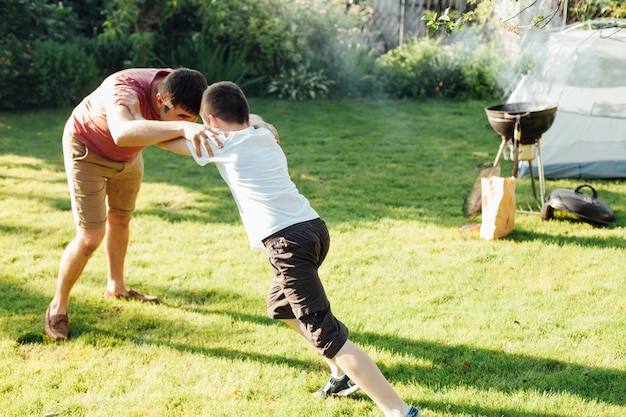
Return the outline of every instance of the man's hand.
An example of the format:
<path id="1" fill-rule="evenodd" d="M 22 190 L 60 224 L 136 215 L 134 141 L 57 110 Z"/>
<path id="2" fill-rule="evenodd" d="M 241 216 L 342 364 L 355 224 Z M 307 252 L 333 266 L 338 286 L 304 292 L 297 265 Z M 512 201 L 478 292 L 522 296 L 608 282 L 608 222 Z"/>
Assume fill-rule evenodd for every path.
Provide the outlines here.
<path id="1" fill-rule="evenodd" d="M 220 131 L 198 123 L 185 123 L 184 136 L 187 140 L 191 141 L 198 157 L 202 156 L 202 149 L 203 147 L 209 157 L 213 157 L 213 152 L 211 147 L 209 144 L 209 140 L 214 143 L 217 148 L 222 148 L 222 144 L 217 137 Z"/>
<path id="2" fill-rule="evenodd" d="M 250 114 L 250 122 L 251 124 L 255 129 L 260 128 L 265 128 L 269 130 L 274 136 L 276 140 L 276 143 L 280 143 L 280 140 L 279 135 L 275 127 L 272 125 L 266 122 L 259 116 L 255 114 Z"/>

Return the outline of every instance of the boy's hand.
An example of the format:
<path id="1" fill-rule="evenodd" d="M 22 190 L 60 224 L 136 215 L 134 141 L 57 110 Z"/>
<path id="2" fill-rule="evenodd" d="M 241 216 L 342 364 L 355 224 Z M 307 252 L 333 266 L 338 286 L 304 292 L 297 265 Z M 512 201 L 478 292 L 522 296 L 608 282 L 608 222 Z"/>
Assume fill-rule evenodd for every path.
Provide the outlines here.
<path id="1" fill-rule="evenodd" d="M 114 101 L 116 105 L 126 106 L 129 110 L 134 118 L 139 120 L 144 119 L 141 113 L 139 100 L 135 92 L 129 89 L 122 90 L 117 90 L 114 94 Z"/>

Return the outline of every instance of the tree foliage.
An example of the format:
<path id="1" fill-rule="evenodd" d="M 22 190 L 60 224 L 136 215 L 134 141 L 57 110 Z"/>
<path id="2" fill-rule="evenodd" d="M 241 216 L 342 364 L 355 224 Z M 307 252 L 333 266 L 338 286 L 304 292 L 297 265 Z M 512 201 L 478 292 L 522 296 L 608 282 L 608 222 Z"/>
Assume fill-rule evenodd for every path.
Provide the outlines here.
<path id="1" fill-rule="evenodd" d="M 567 7 L 567 23 L 579 22 L 606 17 L 622 18 L 626 17 L 626 2 L 622 0 L 575 0 L 570 2 L 563 0 L 557 0 L 553 9 L 548 15 L 536 14 L 534 9 L 538 2 L 535 0 L 525 7 L 516 15 L 511 18 L 524 14 L 530 17 L 531 25 L 538 28 L 544 28 L 554 18 L 562 13 L 563 8 Z M 473 9 L 462 13 L 447 7 L 442 13 L 427 10 L 422 18 L 432 33 L 442 28 L 449 36 L 454 30 L 461 31 L 466 24 L 475 21 L 477 15 Z M 494 0 L 468 0 L 469 6 L 487 2 L 491 3 Z M 509 26 L 509 30 L 518 31 L 517 27 L 504 20 L 503 24 Z M 485 22 L 477 22 L 481 25 Z"/>
<path id="2" fill-rule="evenodd" d="M 68 83 L 78 76 L 75 71 L 94 77 L 93 84 L 112 72 L 132 66 L 193 67 L 202 71 L 210 81 L 229 79 L 238 82 L 251 94 L 273 94 L 285 97 L 319 97 L 325 95 L 360 96 L 380 93 L 385 80 L 393 81 L 385 75 L 385 59 L 377 60 L 380 51 L 375 50 L 376 31 L 371 28 L 373 13 L 370 1 L 319 0 L 160 0 L 0 0 L 0 107 L 5 108 L 23 108 L 48 103 L 36 85 L 50 81 L 48 77 L 65 77 Z M 472 6 L 463 12 L 449 8 L 440 12 L 426 11 L 423 19 L 431 30 L 450 34 L 467 26 L 481 28 L 484 42 L 493 41 L 493 31 L 480 12 L 481 6 L 493 0 L 468 0 Z M 567 14 L 571 20 L 586 20 L 598 17 L 625 17 L 626 9 L 624 0 L 574 0 Z M 552 14 L 532 17 L 531 24 L 542 27 L 566 5 L 560 0 Z M 54 49 L 58 55 L 81 61 L 72 67 L 62 68 L 51 57 Z M 436 62 L 442 63 L 448 45 L 440 45 Z M 521 14 L 534 15 L 532 3 Z M 411 85 L 408 91 L 419 90 L 420 85 Z M 512 23 L 498 22 L 516 30 Z M 72 89 L 72 94 L 79 94 L 80 89 Z M 51 65 L 48 69 L 36 66 Z"/>

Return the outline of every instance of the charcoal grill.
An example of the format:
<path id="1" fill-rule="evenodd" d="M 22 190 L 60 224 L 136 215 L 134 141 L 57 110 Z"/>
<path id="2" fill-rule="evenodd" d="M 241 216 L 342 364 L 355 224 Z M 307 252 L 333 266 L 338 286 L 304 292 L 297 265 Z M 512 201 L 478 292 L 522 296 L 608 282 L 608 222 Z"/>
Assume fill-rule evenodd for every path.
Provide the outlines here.
<path id="1" fill-rule="evenodd" d="M 507 148 L 511 160 L 514 160 L 512 176 L 517 177 L 520 161 L 528 161 L 534 198 L 542 204 L 545 202 L 545 181 L 540 141 L 541 137 L 551 126 L 555 117 L 557 107 L 548 103 L 536 102 L 498 104 L 485 108 L 490 125 L 500 136 L 502 140 L 494 162 L 494 167 L 498 164 L 501 158 L 506 156 Z M 538 200 L 532 164 L 535 157 L 537 158 L 541 200 Z"/>

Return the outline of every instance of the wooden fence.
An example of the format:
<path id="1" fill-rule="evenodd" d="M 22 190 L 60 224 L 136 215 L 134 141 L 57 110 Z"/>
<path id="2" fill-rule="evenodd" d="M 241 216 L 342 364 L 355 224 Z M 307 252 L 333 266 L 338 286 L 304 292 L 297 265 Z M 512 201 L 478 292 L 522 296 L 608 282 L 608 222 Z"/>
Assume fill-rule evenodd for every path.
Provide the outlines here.
<path id="1" fill-rule="evenodd" d="M 370 29 L 380 33 L 379 42 L 380 42 L 379 49 L 389 50 L 401 45 L 405 40 L 426 35 L 428 29 L 422 19 L 426 10 L 430 10 L 439 13 L 448 8 L 452 10 L 464 10 L 467 6 L 465 0 L 369 0 L 368 3 L 373 9 L 373 15 L 370 24 Z"/>
<path id="2" fill-rule="evenodd" d="M 462 13 L 472 9 L 476 6 L 468 4 L 467 0 L 367 0 L 367 4 L 372 8 L 373 14 L 370 23 L 370 30 L 380 33 L 377 48 L 378 53 L 383 53 L 398 46 L 411 39 L 427 35 L 428 29 L 422 19 L 426 10 L 440 14 L 446 9 Z M 498 1 L 494 3 L 495 18 L 499 20 L 515 16 L 521 11 L 530 8 L 529 12 L 524 13 L 523 17 L 529 20 L 533 17 L 533 13 L 549 16 L 556 8 L 567 8 L 561 3 L 568 4 L 563 0 L 511 0 L 509 1 Z M 558 26 L 564 24 L 564 16 L 557 16 L 551 24 Z M 515 19 L 512 24 L 519 23 L 519 19 Z"/>

